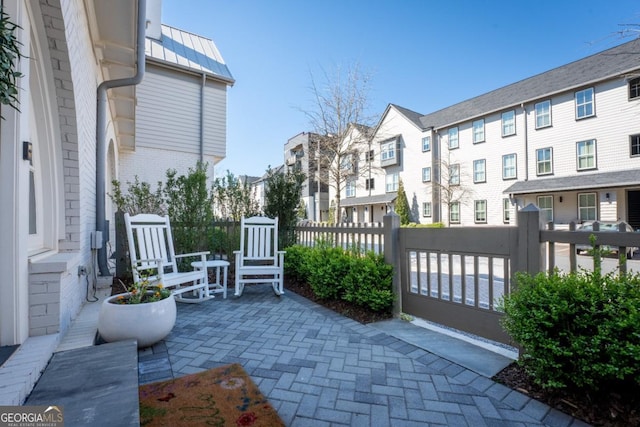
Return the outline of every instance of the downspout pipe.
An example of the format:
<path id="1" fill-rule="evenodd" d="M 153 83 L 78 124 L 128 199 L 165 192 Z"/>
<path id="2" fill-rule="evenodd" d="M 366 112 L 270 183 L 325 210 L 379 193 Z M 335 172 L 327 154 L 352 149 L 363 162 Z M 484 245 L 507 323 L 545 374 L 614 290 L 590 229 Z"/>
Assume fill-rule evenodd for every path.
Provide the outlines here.
<path id="1" fill-rule="evenodd" d="M 115 79 L 102 82 L 98 87 L 97 92 L 96 142 L 96 230 L 101 231 L 104 236 L 102 246 L 98 251 L 98 265 L 101 277 L 109 275 L 106 248 L 106 237 L 108 233 L 105 208 L 106 192 L 106 155 L 107 151 L 106 132 L 107 90 L 112 88 L 137 85 L 141 82 L 145 72 L 146 0 L 138 0 L 137 11 L 137 37 L 136 41 L 137 49 L 137 70 L 135 75 L 129 78 Z"/>
<path id="2" fill-rule="evenodd" d="M 528 129 L 528 119 L 526 107 L 524 103 L 521 103 L 521 107 L 523 111 L 524 119 L 524 146 L 525 160 L 525 176 L 524 180 L 528 182 L 529 172 L 529 164 Z"/>
<path id="3" fill-rule="evenodd" d="M 204 163 L 204 119 L 205 97 L 206 75 L 203 71 L 202 76 L 201 84 L 200 103 L 200 115 L 199 119 L 200 133 L 199 135 L 200 141 L 199 140 L 200 146 L 199 148 L 200 152 L 200 163 Z"/>

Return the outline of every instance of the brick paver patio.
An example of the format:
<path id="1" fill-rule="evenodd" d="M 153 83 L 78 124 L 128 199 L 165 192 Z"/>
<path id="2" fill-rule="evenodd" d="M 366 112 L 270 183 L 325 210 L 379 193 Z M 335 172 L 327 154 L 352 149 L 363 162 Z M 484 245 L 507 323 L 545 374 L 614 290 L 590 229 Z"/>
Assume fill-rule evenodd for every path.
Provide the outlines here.
<path id="1" fill-rule="evenodd" d="M 171 334 L 160 345 L 139 352 L 139 379 L 141 384 L 184 375 L 231 363 L 240 363 L 268 398 L 288 426 L 416 426 L 437 425 L 460 426 L 581 426 L 586 424 L 528 397 L 414 345 L 404 342 L 370 326 L 353 321 L 291 292 L 279 297 L 274 295 L 269 285 L 247 286 L 241 298 L 215 299 L 199 304 L 179 304 L 177 324 Z"/>

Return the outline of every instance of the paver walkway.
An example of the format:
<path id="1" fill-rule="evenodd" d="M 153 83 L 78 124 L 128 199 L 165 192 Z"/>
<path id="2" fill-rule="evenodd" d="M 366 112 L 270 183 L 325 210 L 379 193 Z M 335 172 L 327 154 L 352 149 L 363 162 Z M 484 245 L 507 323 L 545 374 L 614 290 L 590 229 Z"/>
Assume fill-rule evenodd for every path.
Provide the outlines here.
<path id="1" fill-rule="evenodd" d="M 139 352 L 139 380 L 143 383 L 176 377 L 231 363 L 240 363 L 268 398 L 288 426 L 423 426 L 436 425 L 459 426 L 582 426 L 586 424 L 472 371 L 434 354 L 413 343 L 403 341 L 369 325 L 362 325 L 290 292 L 277 298 L 269 286 L 247 286 L 242 297 L 218 298 L 199 304 L 179 304 L 177 325 L 161 345 Z"/>

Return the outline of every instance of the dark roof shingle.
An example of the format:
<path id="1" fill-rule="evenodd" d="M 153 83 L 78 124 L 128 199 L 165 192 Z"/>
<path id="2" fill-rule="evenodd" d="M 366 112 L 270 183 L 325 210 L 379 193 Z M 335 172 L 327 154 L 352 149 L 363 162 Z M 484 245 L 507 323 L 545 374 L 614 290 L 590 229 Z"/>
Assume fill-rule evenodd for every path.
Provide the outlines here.
<path id="1" fill-rule="evenodd" d="M 432 126 L 437 129 L 496 111 L 518 105 L 602 80 L 623 76 L 631 71 L 640 69 L 640 38 L 534 76 L 420 117 L 421 128 L 425 129 Z"/>

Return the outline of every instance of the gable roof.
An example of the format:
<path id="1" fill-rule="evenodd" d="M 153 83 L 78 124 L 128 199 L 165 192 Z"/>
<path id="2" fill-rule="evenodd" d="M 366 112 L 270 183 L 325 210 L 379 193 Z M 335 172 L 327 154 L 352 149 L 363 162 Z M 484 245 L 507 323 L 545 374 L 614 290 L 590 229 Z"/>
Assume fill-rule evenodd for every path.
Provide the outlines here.
<path id="1" fill-rule="evenodd" d="M 523 80 L 459 103 L 427 115 L 421 116 L 420 121 L 423 128 L 440 128 L 521 104 L 607 79 L 623 76 L 627 73 L 640 68 L 640 38 L 629 42 Z"/>
<path id="2" fill-rule="evenodd" d="M 147 58 L 172 66 L 206 74 L 211 77 L 219 79 L 231 85 L 235 83 L 234 79 L 217 47 L 212 40 L 195 34 L 162 24 L 161 26 L 162 34 L 160 40 L 147 37 L 145 44 L 145 51 Z"/>
<path id="3" fill-rule="evenodd" d="M 416 112 L 403 107 L 401 107 L 395 104 L 390 104 L 390 108 L 391 107 L 395 108 L 398 112 L 404 116 L 416 126 L 424 130 L 424 126 L 421 120 L 422 114 Z"/>

